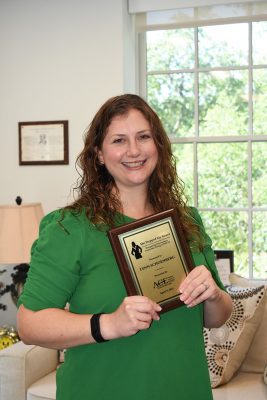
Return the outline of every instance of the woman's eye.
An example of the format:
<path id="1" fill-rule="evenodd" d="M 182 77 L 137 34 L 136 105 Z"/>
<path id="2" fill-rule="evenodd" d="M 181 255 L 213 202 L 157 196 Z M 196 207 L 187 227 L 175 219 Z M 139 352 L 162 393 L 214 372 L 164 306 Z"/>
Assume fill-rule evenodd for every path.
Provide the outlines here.
<path id="1" fill-rule="evenodd" d="M 123 143 L 124 139 L 122 138 L 117 138 L 113 140 L 113 143 L 119 143 L 117 144 Z"/>
<path id="2" fill-rule="evenodd" d="M 141 135 L 140 136 L 140 140 L 146 140 L 151 138 L 151 135 L 149 134 L 143 134 Z"/>

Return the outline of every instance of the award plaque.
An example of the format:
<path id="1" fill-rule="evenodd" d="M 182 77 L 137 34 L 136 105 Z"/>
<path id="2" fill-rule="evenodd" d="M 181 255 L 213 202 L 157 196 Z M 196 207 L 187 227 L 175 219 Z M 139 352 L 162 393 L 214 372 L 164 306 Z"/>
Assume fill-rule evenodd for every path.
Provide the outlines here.
<path id="1" fill-rule="evenodd" d="M 185 304 L 180 301 L 178 289 L 181 283 L 189 272 L 194 268 L 192 257 L 180 225 L 178 216 L 174 208 L 166 211 L 143 218 L 109 230 L 108 236 L 124 282 L 128 295 L 143 295 L 148 297 L 158 303 L 162 308 L 162 313 Z"/>

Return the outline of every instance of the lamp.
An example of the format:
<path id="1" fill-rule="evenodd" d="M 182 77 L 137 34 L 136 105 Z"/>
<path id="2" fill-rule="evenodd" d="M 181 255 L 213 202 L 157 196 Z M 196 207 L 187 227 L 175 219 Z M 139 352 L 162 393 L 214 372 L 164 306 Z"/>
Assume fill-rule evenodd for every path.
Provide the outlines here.
<path id="1" fill-rule="evenodd" d="M 32 244 L 38 236 L 39 223 L 44 214 L 42 208 L 41 203 L 21 204 L 19 206 L 20 198 L 16 198 L 17 205 L 0 205 L 0 264 L 5 264 L 28 263 L 30 259 L 30 252 Z"/>
<path id="2" fill-rule="evenodd" d="M 25 279 L 28 268 L 28 263 L 30 259 L 30 255 L 31 247 L 34 241 L 38 236 L 39 224 L 44 214 L 41 203 L 36 203 L 22 204 L 22 199 L 18 196 L 16 200 L 17 205 L 0 205 L 0 264 L 20 264 L 13 268 L 17 270 L 15 280 L 14 277 L 15 274 L 10 275 L 13 277 L 13 282 L 16 281 L 17 276 L 23 275 Z M 0 296 L 9 291 L 11 291 L 11 295 L 17 292 L 14 282 L 12 285 L 7 285 L 2 291 L 0 286 Z M 5 306 L 0 304 L 0 308 L 5 309 Z M 27 271 L 24 274 L 23 271 Z M 20 282 L 15 282 L 17 284 Z"/>

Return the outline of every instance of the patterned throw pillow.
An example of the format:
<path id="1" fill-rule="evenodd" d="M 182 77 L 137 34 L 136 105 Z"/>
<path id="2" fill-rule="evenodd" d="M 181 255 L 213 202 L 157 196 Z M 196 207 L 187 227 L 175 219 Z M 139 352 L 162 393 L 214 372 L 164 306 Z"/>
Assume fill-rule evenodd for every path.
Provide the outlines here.
<path id="1" fill-rule="evenodd" d="M 264 309 L 264 303 L 263 298 L 266 292 L 266 286 L 252 287 L 240 287 L 231 285 L 226 289 L 233 299 L 233 311 L 229 319 L 219 328 L 208 329 L 204 327 L 204 336 L 206 352 L 212 389 L 229 381 L 240 366 L 245 357 L 258 326 Z"/>

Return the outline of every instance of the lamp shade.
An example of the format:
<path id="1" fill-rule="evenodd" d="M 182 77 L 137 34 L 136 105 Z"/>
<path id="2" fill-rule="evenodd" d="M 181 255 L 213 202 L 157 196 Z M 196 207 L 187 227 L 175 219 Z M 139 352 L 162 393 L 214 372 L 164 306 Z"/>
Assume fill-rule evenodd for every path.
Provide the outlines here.
<path id="1" fill-rule="evenodd" d="M 41 203 L 31 203 L 33 204 L 11 205 L 4 205 L 0 206 L 0 264 L 5 264 L 28 263 L 30 260 L 30 255 L 31 247 L 34 241 L 38 236 L 39 225 L 40 221 L 44 214 Z"/>

